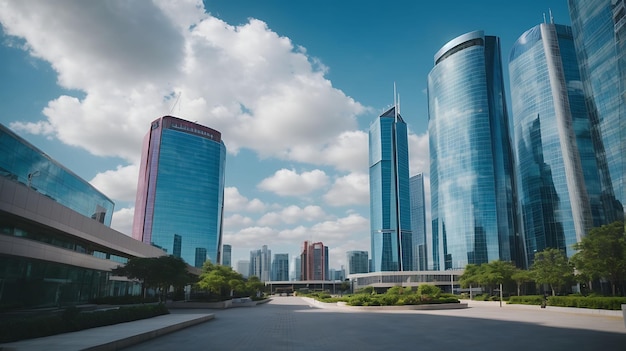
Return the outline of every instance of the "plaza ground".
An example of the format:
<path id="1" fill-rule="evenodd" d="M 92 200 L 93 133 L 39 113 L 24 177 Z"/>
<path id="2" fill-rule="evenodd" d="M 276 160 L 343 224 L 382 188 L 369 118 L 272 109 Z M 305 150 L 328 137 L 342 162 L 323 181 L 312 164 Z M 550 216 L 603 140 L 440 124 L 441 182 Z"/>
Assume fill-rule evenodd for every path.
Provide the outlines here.
<path id="1" fill-rule="evenodd" d="M 243 307 L 221 310 L 171 309 L 172 314 L 134 322 L 0 345 L 0 350 L 147 350 L 346 350 L 429 349 L 452 350 L 578 350 L 621 349 L 626 346 L 626 327 L 620 312 L 549 307 L 543 310 L 537 306 L 501 305 L 497 302 L 485 302 L 469 301 L 468 309 L 423 311 L 407 310 L 371 311 L 326 305 L 322 308 L 300 297 L 275 297 L 268 303 L 254 307 Z"/>

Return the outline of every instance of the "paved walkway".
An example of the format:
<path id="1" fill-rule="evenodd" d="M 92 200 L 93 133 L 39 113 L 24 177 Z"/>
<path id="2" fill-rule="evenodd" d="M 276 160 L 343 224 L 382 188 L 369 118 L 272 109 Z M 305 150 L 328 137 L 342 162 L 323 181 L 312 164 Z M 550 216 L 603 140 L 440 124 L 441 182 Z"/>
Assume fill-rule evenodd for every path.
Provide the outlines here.
<path id="1" fill-rule="evenodd" d="M 626 344 L 626 328 L 620 312 L 600 313 L 587 310 L 550 308 L 542 309 L 537 306 L 501 305 L 497 302 L 482 302 L 468 301 L 468 309 L 424 311 L 366 311 L 328 305 L 323 308 L 299 297 L 278 297 L 263 305 L 222 310 L 172 310 L 171 314 L 150 319 L 77 332 L 1 345 L 0 350 L 128 350 L 132 351 L 185 350 L 328 350 L 345 349 L 361 351 L 391 349 L 487 350 L 498 349 L 531 351 L 544 350 L 604 350 L 623 349 Z M 203 323 L 214 318 L 210 323 Z"/>

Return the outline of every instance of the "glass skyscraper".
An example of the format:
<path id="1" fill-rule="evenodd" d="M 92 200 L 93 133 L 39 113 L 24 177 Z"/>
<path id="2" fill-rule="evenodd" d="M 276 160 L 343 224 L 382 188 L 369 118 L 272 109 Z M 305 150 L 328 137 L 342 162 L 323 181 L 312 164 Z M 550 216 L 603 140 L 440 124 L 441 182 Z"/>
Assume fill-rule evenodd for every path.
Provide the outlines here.
<path id="1" fill-rule="evenodd" d="M 219 132 L 210 128 L 175 117 L 165 116 L 152 122 L 150 130 L 144 139 L 138 184 L 133 230 L 133 238 L 160 247 L 170 254 L 179 251 L 181 256 L 188 264 L 200 267 L 207 259 L 216 264 L 220 263 L 224 192 L 224 173 L 226 149 Z"/>
<path id="2" fill-rule="evenodd" d="M 228 244 L 224 244 L 222 247 L 222 260 L 221 264 L 224 266 L 232 267 L 231 259 L 232 253 L 232 246 Z"/>
<path id="3" fill-rule="evenodd" d="M 495 260 L 514 261 L 517 266 L 524 266 L 518 254 L 518 239 L 514 186 L 513 165 L 503 80 L 499 38 L 484 35 L 483 31 L 475 31 L 457 37 L 442 47 L 434 57 L 435 65 L 428 76 L 429 124 L 432 230 L 433 270 L 463 269 L 468 263 L 479 264 Z"/>
<path id="4" fill-rule="evenodd" d="M 413 241 L 413 270 L 428 270 L 427 249 L 426 218 L 426 214 L 425 210 L 426 206 L 424 191 L 424 183 L 423 174 L 421 173 L 411 177 L 409 181 L 410 185 L 411 220 L 411 224 Z"/>
<path id="5" fill-rule="evenodd" d="M 407 128 L 406 124 L 394 106 L 379 117 L 370 125 L 369 134 L 369 164 L 370 198 L 371 250 L 372 267 L 373 271 L 413 271 L 413 264 L 409 180 L 409 166 Z"/>
<path id="6" fill-rule="evenodd" d="M 274 259 L 272 263 L 271 275 L 273 281 L 289 281 L 289 259 L 288 254 L 275 254 Z"/>
<path id="7" fill-rule="evenodd" d="M 595 143 L 598 162 L 602 169 L 607 168 L 608 172 L 601 173 L 602 195 L 608 221 L 623 220 L 626 200 L 626 49 L 626 6 L 624 0 L 568 0 L 574 41 L 587 108 L 591 119 L 591 130 Z"/>
<path id="8" fill-rule="evenodd" d="M 348 269 L 347 268 L 348 274 L 369 273 L 369 266 L 368 251 L 348 251 L 346 254 L 347 257 Z"/>
<path id="9" fill-rule="evenodd" d="M 255 276 L 259 278 L 259 280 L 263 282 L 271 280 L 271 250 L 266 246 L 268 245 L 263 245 L 261 249 L 250 251 L 249 274 L 251 276 Z"/>
<path id="10" fill-rule="evenodd" d="M 589 116 L 586 106 L 570 27 L 544 23 L 530 29 L 517 40 L 512 49 L 509 61 L 513 122 L 517 161 L 518 193 L 528 265 L 532 264 L 535 253 L 549 247 L 562 249 L 569 257 L 573 254 L 573 245 L 582 239 L 592 227 L 602 225 L 605 221 L 599 169 L 596 160 Z"/>

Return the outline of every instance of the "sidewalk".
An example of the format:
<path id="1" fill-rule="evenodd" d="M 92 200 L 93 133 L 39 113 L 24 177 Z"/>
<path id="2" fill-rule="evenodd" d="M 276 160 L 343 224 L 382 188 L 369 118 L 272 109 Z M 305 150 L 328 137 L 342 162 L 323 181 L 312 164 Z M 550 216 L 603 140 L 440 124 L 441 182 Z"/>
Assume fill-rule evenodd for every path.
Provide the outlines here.
<path id="1" fill-rule="evenodd" d="M 214 319 L 214 314 L 203 314 L 195 313 L 191 314 L 175 313 L 146 319 L 68 333 L 33 339 L 24 340 L 0 345 L 0 351 L 37 351 L 41 350 L 52 351 L 72 351 L 84 350 L 101 351 L 116 350 L 143 342 L 156 337 Z"/>

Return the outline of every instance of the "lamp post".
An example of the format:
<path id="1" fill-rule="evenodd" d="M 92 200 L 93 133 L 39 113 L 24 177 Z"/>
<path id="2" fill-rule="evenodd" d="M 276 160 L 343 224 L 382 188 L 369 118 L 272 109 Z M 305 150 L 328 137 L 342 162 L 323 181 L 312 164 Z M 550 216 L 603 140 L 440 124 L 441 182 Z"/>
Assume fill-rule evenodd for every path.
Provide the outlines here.
<path id="1" fill-rule="evenodd" d="M 40 175 L 40 171 L 37 170 L 33 172 L 28 174 L 28 187 L 31 188 L 32 188 L 32 179 L 35 177 Z"/>

